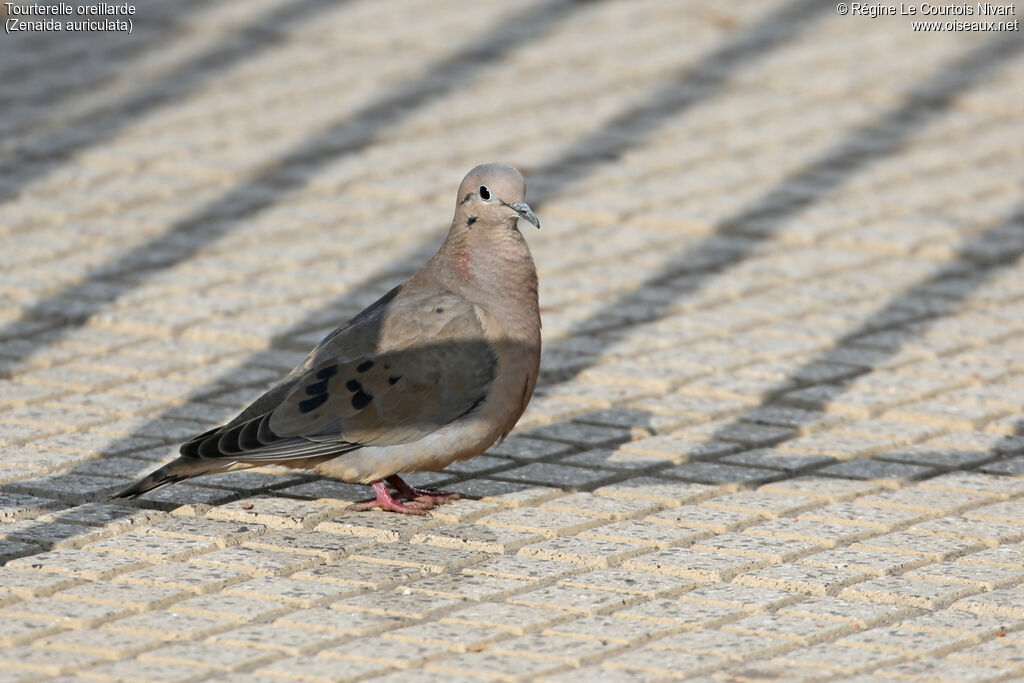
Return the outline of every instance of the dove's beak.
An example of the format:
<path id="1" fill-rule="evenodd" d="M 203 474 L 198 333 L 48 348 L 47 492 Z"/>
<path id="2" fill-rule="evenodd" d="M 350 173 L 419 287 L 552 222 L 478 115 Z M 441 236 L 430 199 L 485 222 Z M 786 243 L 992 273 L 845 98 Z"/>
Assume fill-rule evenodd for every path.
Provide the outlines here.
<path id="1" fill-rule="evenodd" d="M 539 229 L 540 229 L 540 224 L 539 220 L 528 205 L 524 202 L 519 202 L 509 205 L 509 206 L 518 213 L 520 217 L 526 220 Z"/>

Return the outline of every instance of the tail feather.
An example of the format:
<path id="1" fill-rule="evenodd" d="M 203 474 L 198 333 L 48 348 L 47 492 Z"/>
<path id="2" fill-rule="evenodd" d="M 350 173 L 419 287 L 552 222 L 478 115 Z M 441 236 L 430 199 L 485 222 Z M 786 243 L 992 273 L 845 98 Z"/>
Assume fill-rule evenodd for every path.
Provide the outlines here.
<path id="1" fill-rule="evenodd" d="M 131 485 L 111 495 L 110 498 L 134 498 L 150 491 L 194 477 L 222 472 L 231 469 L 237 469 L 237 462 L 222 460 L 218 461 L 202 460 L 186 456 L 182 456 L 163 466 Z"/>

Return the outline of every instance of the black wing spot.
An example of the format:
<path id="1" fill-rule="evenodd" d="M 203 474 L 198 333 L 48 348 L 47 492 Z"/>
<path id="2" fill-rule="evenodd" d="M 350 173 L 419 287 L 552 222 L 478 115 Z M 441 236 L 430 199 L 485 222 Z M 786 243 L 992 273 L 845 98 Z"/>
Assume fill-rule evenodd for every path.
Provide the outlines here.
<path id="1" fill-rule="evenodd" d="M 306 394 L 310 396 L 314 396 L 326 393 L 327 391 L 328 380 L 324 380 L 322 381 L 310 384 L 305 388 Z"/>
<path id="2" fill-rule="evenodd" d="M 360 389 L 352 397 L 351 403 L 353 408 L 357 410 L 362 410 L 372 401 L 373 395 L 365 392 Z"/>
<path id="3" fill-rule="evenodd" d="M 297 405 L 301 414 L 306 414 L 323 405 L 328 399 L 328 394 L 324 393 L 302 401 Z"/>
<path id="4" fill-rule="evenodd" d="M 356 367 L 356 371 L 360 373 L 366 372 L 374 366 L 374 361 L 370 360 L 366 360 L 360 364 Z"/>
<path id="5" fill-rule="evenodd" d="M 388 379 L 388 383 L 391 385 L 395 385 L 401 378 L 401 376 L 389 376 Z"/>
<path id="6" fill-rule="evenodd" d="M 335 375 L 338 371 L 337 365 L 331 365 L 333 366 L 326 367 L 320 370 L 316 373 L 316 377 L 321 380 L 326 380 Z"/>
<path id="7" fill-rule="evenodd" d="M 356 392 L 361 391 L 362 387 L 361 383 L 354 379 L 352 379 L 345 383 L 347 384 L 344 386 L 351 392 Z"/>
<path id="8" fill-rule="evenodd" d="M 436 313 L 443 313 L 445 309 L 442 307 L 436 307 L 435 310 Z"/>
<path id="9" fill-rule="evenodd" d="M 483 403 L 486 398 L 486 395 L 482 395 L 477 398 L 469 408 L 462 414 L 458 417 L 463 417 L 474 411 L 478 407 Z"/>

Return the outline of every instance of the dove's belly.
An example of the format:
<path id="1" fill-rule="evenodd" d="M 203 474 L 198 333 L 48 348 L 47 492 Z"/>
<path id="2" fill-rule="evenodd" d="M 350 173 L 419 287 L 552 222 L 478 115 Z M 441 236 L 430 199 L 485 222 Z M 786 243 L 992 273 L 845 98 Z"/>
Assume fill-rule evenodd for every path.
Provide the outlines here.
<path id="1" fill-rule="evenodd" d="M 443 427 L 422 439 L 408 443 L 376 447 L 368 446 L 342 455 L 318 465 L 313 469 L 320 474 L 354 483 L 372 483 L 393 475 L 407 472 L 440 470 L 450 463 L 479 455 L 497 440 L 501 433 L 488 427 L 480 419 L 465 419 Z"/>

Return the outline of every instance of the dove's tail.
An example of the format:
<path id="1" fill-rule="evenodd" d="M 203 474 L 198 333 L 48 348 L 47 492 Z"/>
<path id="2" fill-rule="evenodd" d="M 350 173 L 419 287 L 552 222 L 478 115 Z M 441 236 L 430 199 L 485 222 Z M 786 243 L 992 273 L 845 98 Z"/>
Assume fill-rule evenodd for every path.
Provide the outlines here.
<path id="1" fill-rule="evenodd" d="M 207 460 L 181 456 L 151 473 L 135 483 L 111 495 L 110 498 L 133 498 L 150 491 L 194 477 L 222 472 L 231 469 L 236 463 L 229 461 Z"/>

